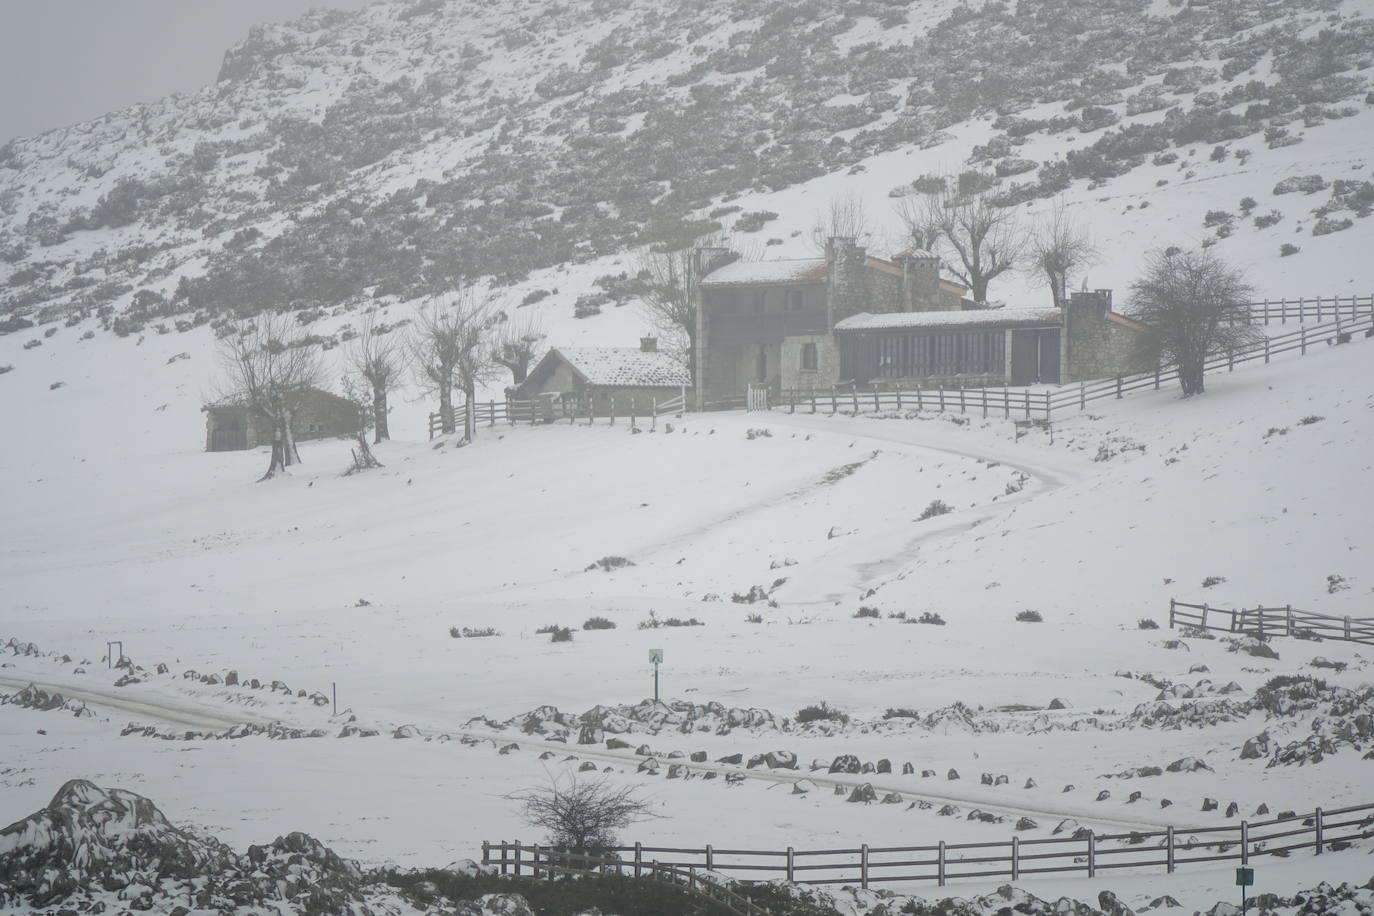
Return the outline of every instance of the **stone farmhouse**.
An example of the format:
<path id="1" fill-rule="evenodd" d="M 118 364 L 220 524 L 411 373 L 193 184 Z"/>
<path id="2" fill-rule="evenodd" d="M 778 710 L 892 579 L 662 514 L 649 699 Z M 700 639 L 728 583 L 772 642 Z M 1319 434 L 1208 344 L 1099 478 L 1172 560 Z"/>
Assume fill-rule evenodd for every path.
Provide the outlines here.
<path id="1" fill-rule="evenodd" d="M 586 416 L 589 407 L 593 416 L 625 416 L 632 413 L 642 416 L 650 412 L 654 405 L 682 396 L 691 385 L 690 373 L 682 355 L 659 350 L 657 338 L 645 336 L 638 347 L 561 347 L 550 349 L 513 393 L 516 399 L 543 400 L 549 414 L 555 400 L 560 402 L 566 412 Z"/>
<path id="2" fill-rule="evenodd" d="M 232 398 L 202 407 L 206 415 L 206 451 L 244 450 L 272 444 L 272 427 L 270 421 L 242 403 Z M 316 388 L 309 388 L 301 393 L 299 402 L 292 416 L 292 433 L 297 442 L 321 438 L 354 435 L 358 425 L 357 409 L 353 403 L 342 397 Z"/>
<path id="3" fill-rule="evenodd" d="M 967 288 L 940 276 L 940 259 L 926 250 L 908 250 L 885 260 L 869 254 L 852 238 L 832 238 L 822 258 L 749 262 L 732 259 L 727 249 L 703 248 L 696 251 L 698 275 L 696 389 L 698 408 L 737 401 L 751 385 L 767 386 L 775 398 L 783 391 L 809 391 L 849 383 L 965 387 L 1058 383 L 1111 376 L 1133 370 L 1133 347 L 1146 326 L 1112 310 L 1111 290 L 1072 294 L 1064 308 L 990 307 L 967 298 Z"/>

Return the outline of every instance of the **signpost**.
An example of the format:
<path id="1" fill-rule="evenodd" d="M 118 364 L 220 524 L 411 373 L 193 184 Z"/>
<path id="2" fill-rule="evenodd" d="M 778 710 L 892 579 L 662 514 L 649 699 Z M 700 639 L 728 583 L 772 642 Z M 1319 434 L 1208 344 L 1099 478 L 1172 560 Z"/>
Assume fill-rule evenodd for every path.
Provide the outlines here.
<path id="1" fill-rule="evenodd" d="M 649 662 L 654 665 L 654 700 L 656 704 L 659 700 L 659 665 L 663 662 L 664 654 L 663 649 L 649 649 Z"/>
<path id="2" fill-rule="evenodd" d="M 1254 885 L 1254 869 L 1251 867 L 1237 867 L 1236 872 L 1235 884 L 1241 888 L 1241 912 L 1243 915 L 1246 911 L 1246 888 Z"/>

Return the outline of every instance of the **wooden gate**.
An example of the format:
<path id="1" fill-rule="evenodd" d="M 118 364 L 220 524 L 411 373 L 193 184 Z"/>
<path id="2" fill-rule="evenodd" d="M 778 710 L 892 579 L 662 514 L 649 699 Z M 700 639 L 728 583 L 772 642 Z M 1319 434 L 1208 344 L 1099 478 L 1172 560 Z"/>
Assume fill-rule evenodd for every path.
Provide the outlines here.
<path id="1" fill-rule="evenodd" d="M 1060 375 L 1059 342 L 1059 329 L 1030 330 L 1013 330 L 1012 335 L 1011 374 L 1010 384 L 1015 385 L 1028 385 L 1042 383 L 1058 383 Z"/>
<path id="2" fill-rule="evenodd" d="M 764 384 L 758 384 L 750 383 L 747 390 L 746 409 L 750 411 L 760 411 L 769 409 L 768 398 L 768 386 Z"/>

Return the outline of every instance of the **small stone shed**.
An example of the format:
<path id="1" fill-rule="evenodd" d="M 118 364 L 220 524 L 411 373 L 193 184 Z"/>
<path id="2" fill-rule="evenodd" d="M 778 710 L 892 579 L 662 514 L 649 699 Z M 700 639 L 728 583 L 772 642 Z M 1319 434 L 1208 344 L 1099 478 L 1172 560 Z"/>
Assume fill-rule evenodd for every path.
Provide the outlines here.
<path id="1" fill-rule="evenodd" d="M 640 347 L 560 347 L 551 349 L 536 365 L 516 391 L 517 398 L 560 402 L 566 410 L 585 417 L 589 408 L 594 416 L 646 415 L 654 405 L 682 395 L 691 385 L 690 376 L 681 356 L 658 350 L 657 338 L 642 338 Z"/>
<path id="2" fill-rule="evenodd" d="M 206 450 L 212 452 L 250 449 L 272 444 L 272 429 L 269 421 L 240 401 L 230 398 L 203 407 L 206 417 Z M 292 415 L 292 433 L 297 442 L 323 438 L 352 435 L 356 431 L 358 422 L 357 410 L 353 403 L 342 397 L 316 388 L 310 388 L 299 394 L 299 402 Z"/>

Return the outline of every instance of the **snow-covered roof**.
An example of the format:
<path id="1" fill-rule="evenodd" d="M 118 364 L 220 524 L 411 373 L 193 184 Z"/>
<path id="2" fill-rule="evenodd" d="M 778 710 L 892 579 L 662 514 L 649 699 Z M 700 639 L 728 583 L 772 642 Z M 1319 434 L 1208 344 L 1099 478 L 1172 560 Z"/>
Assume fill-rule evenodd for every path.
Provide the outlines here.
<path id="1" fill-rule="evenodd" d="M 700 281 L 703 287 L 743 285 L 817 283 L 826 280 L 829 263 L 823 258 L 807 259 L 752 261 L 735 261 L 711 272 Z"/>
<path id="2" fill-rule="evenodd" d="M 640 348 L 624 347 L 573 347 L 556 347 L 550 354 L 557 353 L 577 371 L 589 384 L 598 386 L 673 387 L 691 385 L 690 377 L 680 355 L 657 351 L 645 351 Z"/>
<path id="3" fill-rule="evenodd" d="M 850 331 L 869 330 L 1012 325 L 1059 325 L 1061 318 L 1060 310 L 1052 308 L 1002 308 L 994 309 L 883 313 L 879 314 L 861 313 L 844 319 L 834 325 L 836 331 Z"/>

